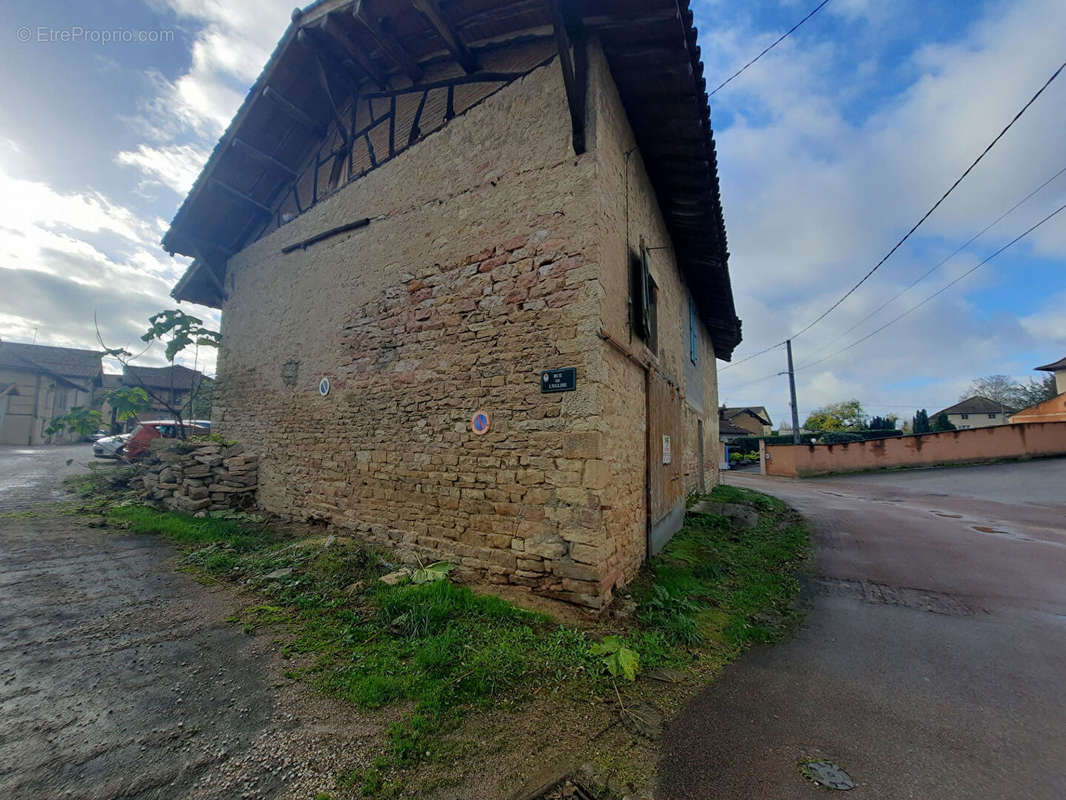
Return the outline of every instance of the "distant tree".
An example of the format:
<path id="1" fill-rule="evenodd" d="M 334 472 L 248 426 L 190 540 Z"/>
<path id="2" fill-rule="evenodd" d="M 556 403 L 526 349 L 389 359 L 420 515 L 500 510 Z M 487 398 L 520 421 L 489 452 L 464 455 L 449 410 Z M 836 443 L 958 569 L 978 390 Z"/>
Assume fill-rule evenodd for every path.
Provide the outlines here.
<path id="1" fill-rule="evenodd" d="M 930 432 L 932 430 L 929 422 L 928 413 L 925 409 L 920 409 L 915 414 L 912 421 L 912 430 L 913 434 L 921 434 Z"/>
<path id="2" fill-rule="evenodd" d="M 1017 399 L 1017 392 L 1019 385 L 1015 380 L 1006 375 L 998 374 L 975 379 L 959 399 L 960 401 L 976 396 L 981 396 L 1008 407 L 1013 407 Z"/>
<path id="3" fill-rule="evenodd" d="M 895 430 L 898 418 L 895 414 L 891 414 L 884 416 L 875 416 L 869 420 L 868 427 L 869 430 Z"/>
<path id="4" fill-rule="evenodd" d="M 74 434 L 80 437 L 87 437 L 93 434 L 100 427 L 102 420 L 101 412 L 82 407 L 75 406 L 63 414 L 53 418 L 44 432 L 47 436 L 54 436 L 65 432 Z"/>
<path id="5" fill-rule="evenodd" d="M 1017 402 L 1013 407 L 1019 410 L 1054 398 L 1058 395 L 1056 381 L 1053 373 L 1041 378 L 1031 378 L 1025 383 L 1018 383 L 1017 388 Z"/>
<path id="6" fill-rule="evenodd" d="M 939 432 L 952 431 L 957 429 L 955 425 L 951 423 L 946 413 L 940 413 L 935 419 L 932 424 L 932 432 Z"/>
<path id="7" fill-rule="evenodd" d="M 830 404 L 812 411 L 803 425 L 806 429 L 817 432 L 850 431 L 863 429 L 866 424 L 866 416 L 859 400 L 850 400 Z"/>

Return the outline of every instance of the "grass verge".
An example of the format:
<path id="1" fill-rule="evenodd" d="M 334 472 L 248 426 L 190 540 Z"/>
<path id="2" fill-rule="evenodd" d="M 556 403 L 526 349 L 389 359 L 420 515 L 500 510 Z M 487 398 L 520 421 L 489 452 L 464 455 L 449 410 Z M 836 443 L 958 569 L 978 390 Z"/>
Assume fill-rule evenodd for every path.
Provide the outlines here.
<path id="1" fill-rule="evenodd" d="M 284 655 L 294 660 L 290 673 L 330 695 L 367 709 L 395 706 L 405 710 L 402 719 L 389 728 L 388 741 L 372 767 L 353 767 L 337 774 L 337 790 L 344 796 L 388 796 L 405 794 L 405 778 L 419 762 L 446 762 L 460 758 L 446 733 L 473 711 L 519 707 L 534 694 L 561 703 L 624 701 L 645 691 L 625 681 L 627 664 L 641 674 L 662 666 L 699 674 L 703 665 L 721 666 L 751 644 L 775 640 L 795 621 L 796 573 L 807 551 L 807 531 L 801 519 L 778 501 L 761 494 L 718 486 L 704 502 L 706 513 L 689 513 L 684 527 L 624 593 L 636 608 L 631 618 L 603 620 L 580 629 L 446 580 L 389 585 L 377 579 L 394 568 L 383 554 L 347 537 L 299 538 L 259 523 L 250 515 L 201 519 L 128 504 L 109 511 L 109 522 L 136 532 L 162 534 L 185 548 L 184 566 L 207 578 L 244 584 L 257 596 L 237 619 L 249 632 L 265 626 L 282 633 Z"/>

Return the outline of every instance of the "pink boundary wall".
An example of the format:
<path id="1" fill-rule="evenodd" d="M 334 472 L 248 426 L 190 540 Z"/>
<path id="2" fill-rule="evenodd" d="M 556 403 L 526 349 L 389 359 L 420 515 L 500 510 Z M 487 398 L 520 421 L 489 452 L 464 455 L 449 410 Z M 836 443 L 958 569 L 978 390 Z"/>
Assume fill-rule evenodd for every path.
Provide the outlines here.
<path id="1" fill-rule="evenodd" d="M 768 476 L 801 477 L 896 467 L 910 467 L 1066 455 L 1066 422 L 1017 424 L 919 435 L 844 444 L 802 445 L 761 445 L 761 471 Z"/>

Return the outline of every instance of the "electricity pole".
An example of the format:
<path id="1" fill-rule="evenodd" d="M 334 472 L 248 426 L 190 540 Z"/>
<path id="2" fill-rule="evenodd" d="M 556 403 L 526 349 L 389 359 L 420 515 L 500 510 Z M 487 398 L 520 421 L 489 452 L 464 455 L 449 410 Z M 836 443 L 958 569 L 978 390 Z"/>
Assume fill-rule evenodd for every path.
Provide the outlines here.
<path id="1" fill-rule="evenodd" d="M 791 343 L 791 340 L 786 340 L 787 355 L 789 384 L 791 400 L 791 411 L 792 417 L 793 439 L 794 444 L 800 444 L 800 434 L 794 372 Z"/>

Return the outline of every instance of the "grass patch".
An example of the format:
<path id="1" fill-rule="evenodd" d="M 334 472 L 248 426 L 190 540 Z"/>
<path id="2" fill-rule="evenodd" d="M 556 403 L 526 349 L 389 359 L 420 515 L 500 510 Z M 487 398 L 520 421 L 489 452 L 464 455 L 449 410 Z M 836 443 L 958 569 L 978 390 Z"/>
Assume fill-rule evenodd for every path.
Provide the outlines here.
<path id="1" fill-rule="evenodd" d="M 108 521 L 138 533 L 163 535 L 186 549 L 183 566 L 200 574 L 249 586 L 257 599 L 233 619 L 249 633 L 266 626 L 283 632 L 283 656 L 294 662 L 286 676 L 305 680 L 327 694 L 368 710 L 391 706 L 406 709 L 400 721 L 389 727 L 386 752 L 370 769 L 356 765 L 336 774 L 337 788 L 345 796 L 391 796 L 402 792 L 404 770 L 426 760 L 449 765 L 464 757 L 446 735 L 468 714 L 481 709 L 518 707 L 533 694 L 555 696 L 561 703 L 614 701 L 628 684 L 607 672 L 608 661 L 621 647 L 638 655 L 640 673 L 662 666 L 700 673 L 699 663 L 720 664 L 737 656 L 747 645 L 777 639 L 795 619 L 796 572 L 807 552 L 807 531 L 801 519 L 778 500 L 735 487 L 717 487 L 707 498 L 712 513 L 689 514 L 683 528 L 626 592 L 638 606 L 632 623 L 604 622 L 591 631 L 574 628 L 447 580 L 387 585 L 377 578 L 396 568 L 380 553 L 348 537 L 297 538 L 267 526 L 248 514 L 200 518 L 133 505 L 111 508 Z M 746 528 L 728 516 L 736 503 L 757 510 L 757 523 Z M 607 633 L 616 638 L 609 653 L 594 644 Z M 628 689 L 632 698 L 647 690 L 639 681 Z"/>
<path id="2" fill-rule="evenodd" d="M 720 645 L 736 652 L 751 644 L 771 642 L 780 637 L 797 619 L 794 601 L 799 589 L 797 573 L 808 552 L 809 534 L 803 519 L 778 499 L 737 487 L 717 486 L 709 496 L 711 513 L 689 514 L 683 528 L 649 564 L 630 591 L 638 604 L 637 618 L 646 632 L 657 632 L 666 640 L 659 657 L 668 660 L 672 646 Z M 760 511 L 756 525 L 746 528 L 723 514 L 714 513 L 714 503 L 745 505 Z"/>

